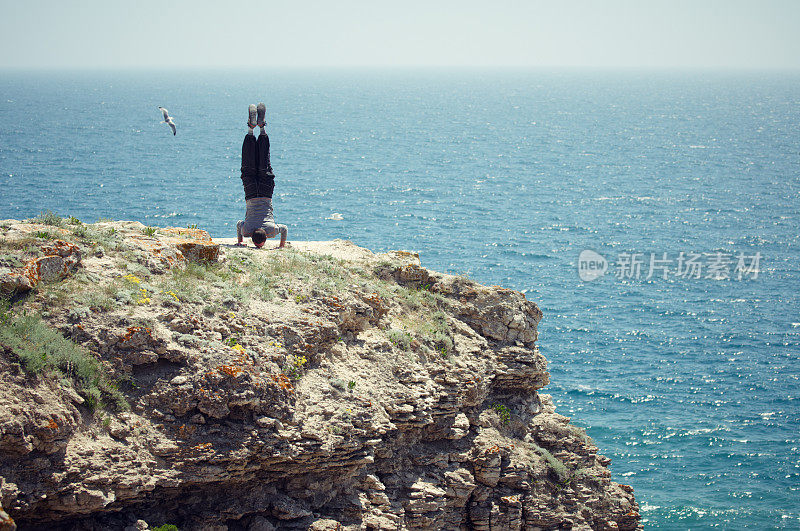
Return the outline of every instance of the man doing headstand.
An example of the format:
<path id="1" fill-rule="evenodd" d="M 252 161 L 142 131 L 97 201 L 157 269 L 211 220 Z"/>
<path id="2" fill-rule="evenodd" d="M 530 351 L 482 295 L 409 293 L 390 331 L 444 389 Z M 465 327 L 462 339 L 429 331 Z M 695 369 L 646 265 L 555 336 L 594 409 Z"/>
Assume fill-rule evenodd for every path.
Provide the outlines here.
<path id="1" fill-rule="evenodd" d="M 269 150 L 270 144 L 265 129 L 265 104 L 260 102 L 257 108 L 254 104 L 249 106 L 248 132 L 245 136 L 242 147 L 241 177 L 244 188 L 246 204 L 246 220 L 237 222 L 237 245 L 243 245 L 243 237 L 251 237 L 255 246 L 261 248 L 267 239 L 281 233 L 279 248 L 283 248 L 286 243 L 288 228 L 284 225 L 276 224 L 274 220 L 272 201 L 274 186 L 274 175 L 271 167 Z M 253 129 L 256 125 L 262 129 L 257 140 L 253 133 Z"/>

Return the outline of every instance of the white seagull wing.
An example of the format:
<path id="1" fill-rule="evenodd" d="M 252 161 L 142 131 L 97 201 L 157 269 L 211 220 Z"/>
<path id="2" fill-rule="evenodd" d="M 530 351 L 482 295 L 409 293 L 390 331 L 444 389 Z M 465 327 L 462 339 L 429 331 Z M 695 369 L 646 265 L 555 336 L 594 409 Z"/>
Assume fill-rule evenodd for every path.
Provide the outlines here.
<path id="1" fill-rule="evenodd" d="M 158 108 L 160 109 L 163 115 L 165 121 L 169 121 L 170 117 L 169 117 L 167 109 L 164 108 L 159 106 Z"/>

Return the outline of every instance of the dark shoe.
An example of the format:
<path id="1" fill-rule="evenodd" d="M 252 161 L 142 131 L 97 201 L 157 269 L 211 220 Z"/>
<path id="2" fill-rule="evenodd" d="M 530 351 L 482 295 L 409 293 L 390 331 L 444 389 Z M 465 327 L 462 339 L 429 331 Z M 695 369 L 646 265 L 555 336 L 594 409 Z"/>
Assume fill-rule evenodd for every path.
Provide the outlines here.
<path id="1" fill-rule="evenodd" d="M 263 128 L 265 125 L 265 116 L 266 108 L 264 103 L 260 102 L 257 107 L 257 120 L 256 122 L 258 126 Z"/>
<path id="2" fill-rule="evenodd" d="M 249 107 L 249 112 L 248 127 L 252 128 L 256 127 L 256 113 L 257 115 L 256 107 L 254 104 L 250 104 Z"/>

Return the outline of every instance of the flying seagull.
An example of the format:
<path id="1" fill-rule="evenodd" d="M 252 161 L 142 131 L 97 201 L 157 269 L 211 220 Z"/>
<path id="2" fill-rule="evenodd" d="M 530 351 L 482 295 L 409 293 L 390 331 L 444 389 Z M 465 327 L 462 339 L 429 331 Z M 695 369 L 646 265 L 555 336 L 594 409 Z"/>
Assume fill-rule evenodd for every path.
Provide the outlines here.
<path id="1" fill-rule="evenodd" d="M 174 137 L 176 134 L 176 127 L 172 119 L 168 114 L 168 110 L 160 106 L 158 108 L 160 109 L 163 115 L 164 119 L 161 123 L 167 123 L 172 130 Z"/>

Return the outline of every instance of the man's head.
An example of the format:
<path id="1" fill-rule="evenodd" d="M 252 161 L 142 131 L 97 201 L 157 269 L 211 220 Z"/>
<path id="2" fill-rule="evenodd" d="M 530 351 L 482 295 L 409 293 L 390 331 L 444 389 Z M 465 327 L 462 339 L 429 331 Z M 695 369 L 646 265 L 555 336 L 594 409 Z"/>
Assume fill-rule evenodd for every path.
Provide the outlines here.
<path id="1" fill-rule="evenodd" d="M 266 233 L 264 229 L 259 228 L 253 232 L 252 236 L 252 240 L 254 244 L 257 248 L 261 248 L 264 244 L 267 239 Z"/>

